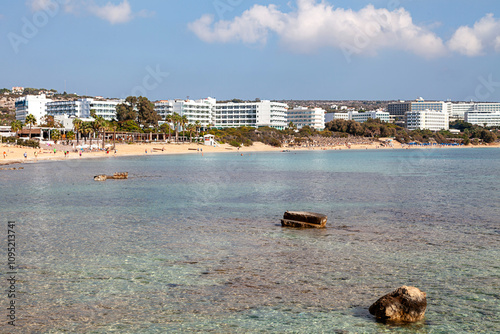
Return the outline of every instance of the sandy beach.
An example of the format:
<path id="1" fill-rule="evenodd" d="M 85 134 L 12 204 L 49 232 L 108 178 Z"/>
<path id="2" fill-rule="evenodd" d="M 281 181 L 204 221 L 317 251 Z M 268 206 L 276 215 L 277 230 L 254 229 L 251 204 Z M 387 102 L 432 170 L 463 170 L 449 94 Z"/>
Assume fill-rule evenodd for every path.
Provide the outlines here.
<path id="1" fill-rule="evenodd" d="M 174 144 L 170 143 L 157 143 L 117 144 L 115 149 L 108 152 L 100 150 L 89 151 L 79 152 L 75 152 L 71 146 L 56 146 L 56 150 L 54 153 L 54 146 L 48 146 L 44 144 L 38 149 L 2 144 L 0 151 L 0 165 L 7 165 L 21 163 L 32 163 L 40 161 L 53 160 L 117 157 L 122 156 L 140 156 L 157 155 L 180 154 L 198 154 L 232 152 L 242 154 L 253 152 L 279 152 L 285 150 L 295 151 L 308 150 L 343 150 L 348 149 L 355 150 L 378 149 L 401 149 L 406 148 L 398 142 L 394 143 L 394 147 L 383 146 L 376 142 L 362 144 L 340 145 L 321 146 L 309 147 L 283 147 L 279 148 L 263 144 L 264 143 L 256 142 L 251 146 L 247 147 L 236 148 L 227 144 L 223 144 L 216 146 L 209 146 L 193 143 Z M 500 147 L 500 143 L 490 145 L 470 146 L 466 147 Z M 439 148 L 441 146 L 433 146 L 429 149 Z M 70 151 L 66 156 L 64 150 Z"/>

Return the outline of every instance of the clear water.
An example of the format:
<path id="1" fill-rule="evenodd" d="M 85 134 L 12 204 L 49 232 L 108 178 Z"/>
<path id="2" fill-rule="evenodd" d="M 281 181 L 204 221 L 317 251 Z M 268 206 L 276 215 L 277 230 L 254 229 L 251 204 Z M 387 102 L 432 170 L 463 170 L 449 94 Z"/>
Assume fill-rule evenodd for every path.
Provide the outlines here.
<path id="1" fill-rule="evenodd" d="M 0 171 L 2 225 L 11 219 L 16 221 L 19 273 L 18 292 L 18 331 L 24 333 L 324 333 L 439 333 L 462 332 L 487 333 L 500 332 L 500 149 L 430 149 L 423 150 L 333 151 L 287 153 L 221 154 L 135 157 L 52 162 L 24 165 L 24 171 Z M 366 310 L 376 299 L 402 285 L 414 285 L 427 293 L 428 305 L 425 321 L 407 326 L 390 326 L 377 323 Z M 278 222 L 285 210 L 307 210 L 328 214 L 328 228 L 324 230 L 283 229 Z M 93 175 L 129 171 L 130 180 L 94 182 Z"/>

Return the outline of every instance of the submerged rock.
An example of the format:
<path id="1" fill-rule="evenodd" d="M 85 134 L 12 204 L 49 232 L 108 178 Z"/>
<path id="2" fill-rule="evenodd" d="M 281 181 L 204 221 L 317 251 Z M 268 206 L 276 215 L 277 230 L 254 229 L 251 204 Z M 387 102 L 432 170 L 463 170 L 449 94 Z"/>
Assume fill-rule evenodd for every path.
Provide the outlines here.
<path id="1" fill-rule="evenodd" d="M 101 175 L 94 176 L 94 180 L 97 181 L 105 181 L 108 179 L 128 179 L 128 172 L 123 172 L 125 173 L 114 173 L 113 176 Z"/>
<path id="2" fill-rule="evenodd" d="M 94 181 L 106 181 L 107 177 L 106 175 L 96 175 L 98 176 L 94 176 Z"/>
<path id="3" fill-rule="evenodd" d="M 325 228 L 327 220 L 327 216 L 322 214 L 310 212 L 298 211 L 285 211 L 282 221 L 281 219 L 282 226 L 297 227 Z"/>
<path id="4" fill-rule="evenodd" d="M 426 297 L 426 293 L 415 287 L 406 286 L 402 286 L 393 292 L 382 297 L 369 307 L 369 312 L 377 318 L 378 320 L 392 322 L 415 322 L 424 319 L 427 304 Z"/>

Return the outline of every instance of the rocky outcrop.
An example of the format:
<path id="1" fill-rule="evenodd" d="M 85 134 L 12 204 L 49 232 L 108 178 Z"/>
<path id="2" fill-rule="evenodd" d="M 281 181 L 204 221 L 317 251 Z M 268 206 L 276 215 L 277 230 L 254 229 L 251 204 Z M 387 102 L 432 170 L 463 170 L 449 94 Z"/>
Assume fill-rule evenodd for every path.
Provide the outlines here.
<path id="1" fill-rule="evenodd" d="M 114 173 L 113 176 L 101 175 L 94 176 L 94 180 L 97 181 L 105 181 L 108 179 L 128 179 L 128 172 L 124 172 L 126 173 Z"/>
<path id="2" fill-rule="evenodd" d="M 369 312 L 377 318 L 378 320 L 386 322 L 415 322 L 424 319 L 427 304 L 426 297 L 426 293 L 415 287 L 403 286 L 393 292 L 384 296 L 379 299 L 369 308 Z"/>
<path id="3" fill-rule="evenodd" d="M 327 220 L 327 216 L 325 215 L 311 212 L 297 211 L 285 211 L 282 221 L 281 219 L 282 226 L 295 227 L 323 228 L 326 226 Z"/>

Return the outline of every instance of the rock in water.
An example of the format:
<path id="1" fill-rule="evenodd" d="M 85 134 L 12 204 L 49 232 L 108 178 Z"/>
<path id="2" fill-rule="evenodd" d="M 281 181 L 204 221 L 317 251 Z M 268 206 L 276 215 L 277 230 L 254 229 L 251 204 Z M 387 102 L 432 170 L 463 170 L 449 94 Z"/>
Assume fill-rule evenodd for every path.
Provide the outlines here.
<path id="1" fill-rule="evenodd" d="M 303 227 L 324 228 L 326 225 L 327 219 L 326 215 L 311 212 L 295 211 L 285 211 L 282 221 L 281 219 L 282 226 L 299 227 Z"/>
<path id="2" fill-rule="evenodd" d="M 426 297 L 426 293 L 415 287 L 403 286 L 393 292 L 384 296 L 379 299 L 369 308 L 369 312 L 377 318 L 378 320 L 392 322 L 415 322 L 424 318 L 427 304 Z"/>
<path id="3" fill-rule="evenodd" d="M 94 176 L 94 181 L 106 181 L 107 177 L 106 175 L 96 175 L 98 176 Z"/>

